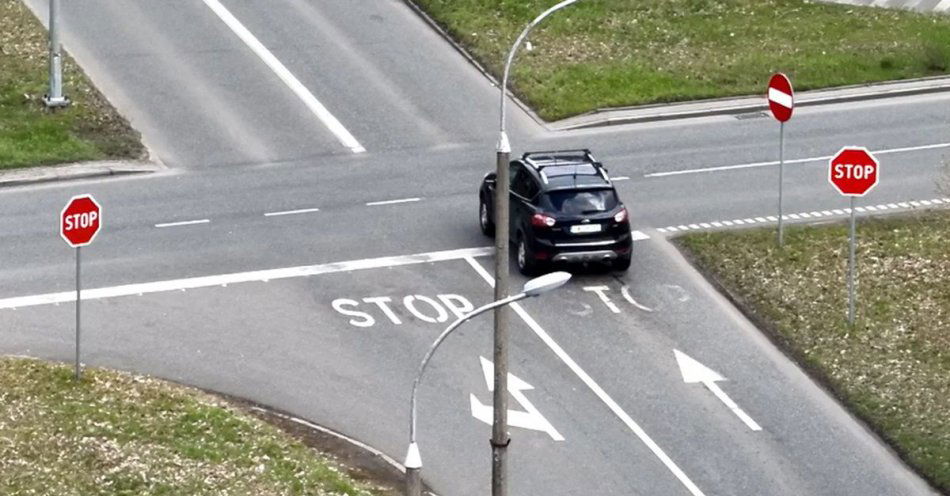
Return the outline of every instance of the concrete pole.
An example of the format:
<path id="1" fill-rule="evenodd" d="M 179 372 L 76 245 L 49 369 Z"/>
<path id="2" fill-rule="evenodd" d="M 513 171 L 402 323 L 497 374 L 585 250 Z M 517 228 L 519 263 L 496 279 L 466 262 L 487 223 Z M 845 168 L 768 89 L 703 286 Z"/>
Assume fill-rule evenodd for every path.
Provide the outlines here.
<path id="1" fill-rule="evenodd" d="M 494 300 L 503 300 L 509 295 L 509 177 L 510 145 L 506 130 L 506 112 L 507 86 L 511 65 L 519 48 L 532 29 L 548 16 L 557 11 L 574 3 L 579 0 L 563 0 L 540 14 L 521 33 L 509 51 L 503 74 L 500 97 L 500 113 L 499 138 L 496 149 L 496 181 L 494 205 L 495 223 L 495 277 Z M 508 334 L 509 310 L 504 306 L 494 309 L 494 348 L 493 352 L 494 370 L 493 411 L 492 437 L 490 442 L 492 447 L 492 496 L 507 496 L 507 448 L 510 442 L 507 430 L 508 394 L 507 384 L 508 368 Z"/>
<path id="2" fill-rule="evenodd" d="M 69 100 L 63 96 L 62 69 L 62 49 L 60 37 L 59 16 L 59 9 L 60 0 L 50 0 L 49 9 L 49 92 L 44 98 L 44 102 L 47 107 L 63 107 L 69 105 Z"/>

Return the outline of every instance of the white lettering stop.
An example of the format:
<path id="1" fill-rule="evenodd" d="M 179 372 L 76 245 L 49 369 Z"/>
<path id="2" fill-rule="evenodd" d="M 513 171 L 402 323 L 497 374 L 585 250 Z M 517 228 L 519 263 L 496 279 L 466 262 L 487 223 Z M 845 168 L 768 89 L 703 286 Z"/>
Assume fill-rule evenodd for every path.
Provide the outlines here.
<path id="1" fill-rule="evenodd" d="M 95 224 L 96 220 L 98 217 L 98 213 L 93 211 L 94 212 L 88 212 L 69 215 L 64 217 L 65 230 L 68 231 L 75 229 L 85 229 L 90 227 Z"/>
<path id="2" fill-rule="evenodd" d="M 837 164 L 834 167 L 834 179 L 857 179 L 859 180 L 868 178 L 874 174 L 875 169 L 874 165 Z"/>

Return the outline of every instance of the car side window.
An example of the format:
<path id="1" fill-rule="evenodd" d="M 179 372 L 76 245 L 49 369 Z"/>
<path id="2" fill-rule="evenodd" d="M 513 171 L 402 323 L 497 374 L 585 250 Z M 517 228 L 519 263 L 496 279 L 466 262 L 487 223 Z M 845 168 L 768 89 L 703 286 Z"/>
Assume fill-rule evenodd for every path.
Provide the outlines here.
<path id="1" fill-rule="evenodd" d="M 531 198 L 528 195 L 528 186 L 531 180 L 530 176 L 521 164 L 515 164 L 511 170 L 511 185 L 510 183 L 511 192 L 524 198 Z"/>
<path id="2" fill-rule="evenodd" d="M 526 180 L 525 189 L 526 193 L 523 195 L 525 198 L 530 200 L 535 199 L 540 191 L 540 187 L 536 180 L 529 174 L 524 174 Z"/>

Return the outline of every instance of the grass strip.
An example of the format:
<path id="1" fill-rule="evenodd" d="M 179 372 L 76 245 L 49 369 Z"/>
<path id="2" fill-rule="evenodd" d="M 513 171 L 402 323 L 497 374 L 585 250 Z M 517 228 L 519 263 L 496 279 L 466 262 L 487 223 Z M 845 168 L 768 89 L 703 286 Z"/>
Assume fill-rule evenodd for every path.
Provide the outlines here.
<path id="1" fill-rule="evenodd" d="M 28 359 L 0 357 L 0 495 L 54 494 L 59 496 L 170 495 L 373 495 L 369 488 L 350 479 L 339 467 L 265 422 L 232 409 L 222 401 L 201 392 L 149 378 L 98 369 L 87 369 L 81 382 L 74 381 L 71 367 Z"/>
<path id="2" fill-rule="evenodd" d="M 529 37 L 534 50 L 521 52 L 513 68 L 512 89 L 545 119 L 554 120 L 600 108 L 764 93 L 771 72 L 787 72 L 797 90 L 802 90 L 944 74 L 950 70 L 950 16 L 793 0 L 583 0 L 548 17 Z M 534 17 L 557 2 L 552 0 L 411 0 L 425 10 L 497 77 L 502 73 L 504 58 L 518 34 Z"/>
<path id="3" fill-rule="evenodd" d="M 795 358 L 830 387 L 843 402 L 897 450 L 905 460 L 944 493 L 950 493 L 950 330 L 950 211 L 937 211 L 908 217 L 863 220 L 858 223 L 856 323 L 852 329 L 847 322 L 847 295 L 848 233 L 846 225 L 788 228 L 784 250 L 776 248 L 774 229 L 690 234 L 676 239 L 702 270 L 728 291 L 746 312 Z"/>
<path id="4" fill-rule="evenodd" d="M 64 62 L 64 93 L 74 102 L 67 109 L 47 110 L 41 99 L 48 90 L 48 64 L 47 31 L 20 0 L 0 0 L 0 169 L 103 159 L 142 159 L 145 152 L 139 135 L 93 86 L 71 58 L 66 57 Z"/>

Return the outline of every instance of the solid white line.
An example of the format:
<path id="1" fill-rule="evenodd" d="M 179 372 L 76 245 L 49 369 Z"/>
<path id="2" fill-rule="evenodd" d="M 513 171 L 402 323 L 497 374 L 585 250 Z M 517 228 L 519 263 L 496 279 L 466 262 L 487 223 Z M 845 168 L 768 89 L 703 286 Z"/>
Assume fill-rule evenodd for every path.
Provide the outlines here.
<path id="1" fill-rule="evenodd" d="M 368 206 L 375 206 L 397 204 L 402 203 L 417 202 L 421 200 L 421 198 L 404 198 L 406 199 L 389 200 L 385 201 L 369 202 L 364 205 Z"/>
<path id="2" fill-rule="evenodd" d="M 768 93 L 768 99 L 771 101 L 776 103 L 781 106 L 791 109 L 793 106 L 793 101 L 792 96 L 779 90 L 775 88 L 769 88 Z"/>
<path id="3" fill-rule="evenodd" d="M 201 224 L 209 223 L 211 219 L 202 219 L 198 220 L 195 220 L 155 224 L 155 228 L 160 228 L 171 227 Z"/>
<path id="4" fill-rule="evenodd" d="M 645 174 L 644 177 L 660 177 L 689 174 L 716 172 L 741 169 L 755 168 L 778 165 L 780 161 L 766 161 L 743 164 L 722 166 L 705 168 L 689 169 Z M 950 147 L 950 143 L 940 143 L 936 144 L 878 150 L 870 152 L 873 154 L 884 154 L 944 148 Z M 784 164 L 796 164 L 829 160 L 834 156 L 828 156 L 814 157 L 798 159 L 785 160 Z"/>
<path id="5" fill-rule="evenodd" d="M 482 247 L 423 253 L 411 255 L 374 258 L 324 264 L 273 269 L 134 284 L 83 290 L 82 294 L 83 300 L 99 299 L 209 287 L 248 282 L 257 282 L 343 272 L 408 265 L 491 255 L 495 251 L 490 247 Z M 75 301 L 75 291 L 62 292 L 0 299 L 0 309 L 6 309 L 69 302 Z"/>
<path id="6" fill-rule="evenodd" d="M 623 181 L 628 180 L 631 178 L 627 176 L 618 176 L 616 177 L 612 177 L 611 180 L 614 181 Z"/>
<path id="7" fill-rule="evenodd" d="M 307 208 L 305 209 L 301 209 L 285 211 L 273 212 L 265 213 L 264 215 L 265 217 L 278 216 L 290 215 L 306 213 L 318 212 L 320 210 L 317 208 Z"/>
<path id="8" fill-rule="evenodd" d="M 943 11 L 950 10 L 950 0 L 941 0 L 933 9 L 933 11 L 939 11 L 937 12 Z"/>
<path id="9" fill-rule="evenodd" d="M 205 4 L 247 45 L 298 97 L 337 138 L 343 145 L 355 153 L 361 153 L 367 151 L 345 128 L 288 69 L 238 20 L 217 0 L 204 0 Z"/>
<path id="10" fill-rule="evenodd" d="M 511 307 L 528 326 L 585 384 L 650 450 L 687 489 L 694 496 L 704 496 L 704 494 L 676 464 L 630 416 L 574 361 L 518 303 L 511 303 Z M 473 268 L 490 286 L 494 287 L 494 279 L 478 262 L 470 257 L 466 259 Z"/>

